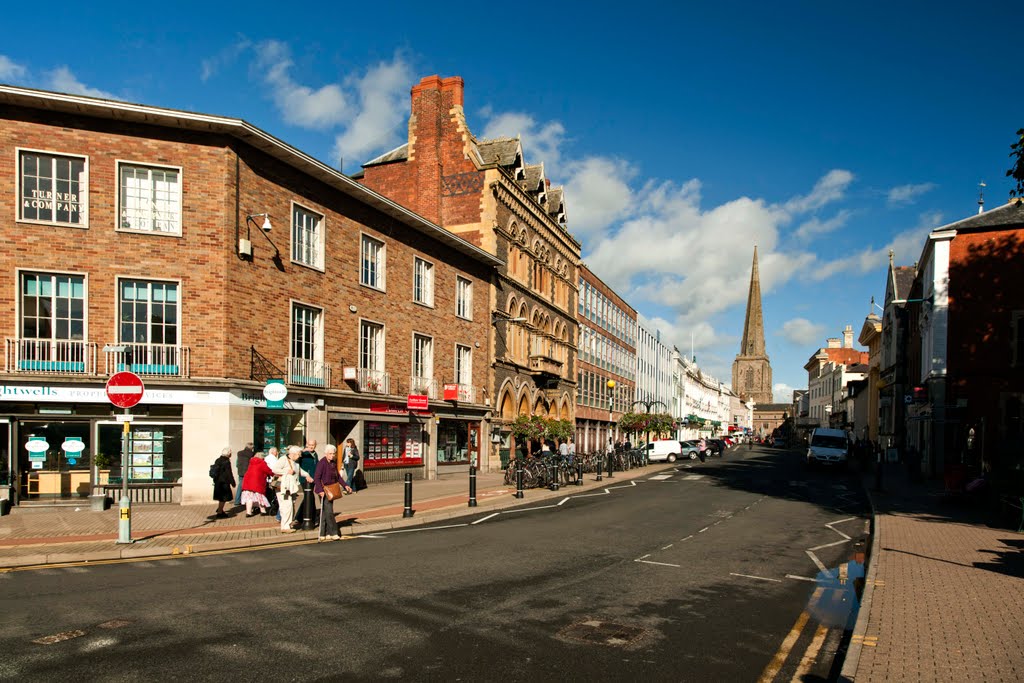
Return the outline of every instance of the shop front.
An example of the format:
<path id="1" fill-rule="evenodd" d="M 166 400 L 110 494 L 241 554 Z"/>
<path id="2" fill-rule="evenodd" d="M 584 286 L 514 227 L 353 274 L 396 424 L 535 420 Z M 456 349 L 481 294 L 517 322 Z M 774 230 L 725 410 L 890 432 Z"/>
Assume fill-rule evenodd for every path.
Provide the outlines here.
<path id="1" fill-rule="evenodd" d="M 436 413 L 435 423 L 437 435 L 435 457 L 437 473 L 440 475 L 463 471 L 468 471 L 470 464 L 482 469 L 482 415 L 463 415 L 441 410 Z"/>
<path id="2" fill-rule="evenodd" d="M 332 441 L 340 446 L 347 438 L 352 438 L 362 455 L 359 464 L 368 483 L 377 483 L 403 480 L 406 473 L 411 473 L 414 479 L 423 479 L 431 476 L 426 466 L 431 436 L 432 413 L 425 411 L 411 411 L 401 403 L 370 403 L 368 411 L 346 410 L 332 410 L 329 415 L 329 431 Z"/>

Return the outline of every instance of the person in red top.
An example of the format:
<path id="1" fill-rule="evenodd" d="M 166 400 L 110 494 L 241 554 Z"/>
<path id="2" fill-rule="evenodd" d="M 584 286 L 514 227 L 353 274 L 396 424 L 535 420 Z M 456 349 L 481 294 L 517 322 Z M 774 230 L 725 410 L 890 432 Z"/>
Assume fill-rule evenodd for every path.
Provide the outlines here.
<path id="1" fill-rule="evenodd" d="M 274 474 L 264 460 L 264 452 L 257 452 L 252 458 L 243 478 L 241 501 L 246 507 L 246 516 L 251 517 L 257 515 L 252 510 L 254 505 L 258 506 L 262 515 L 268 514 L 269 502 L 265 494 L 268 478 Z"/>

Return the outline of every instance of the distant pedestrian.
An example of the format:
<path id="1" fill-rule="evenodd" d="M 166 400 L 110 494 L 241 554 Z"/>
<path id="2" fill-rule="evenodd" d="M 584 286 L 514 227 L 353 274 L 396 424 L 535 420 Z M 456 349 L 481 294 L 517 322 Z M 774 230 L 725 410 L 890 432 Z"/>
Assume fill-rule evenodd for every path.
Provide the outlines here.
<path id="1" fill-rule="evenodd" d="M 272 473 L 265 463 L 263 452 L 258 452 L 253 456 L 242 483 L 243 492 L 241 499 L 246 508 L 246 516 L 251 517 L 258 514 L 252 511 L 254 506 L 258 506 L 261 514 L 269 514 L 269 502 L 266 497 L 267 479 Z"/>
<path id="2" fill-rule="evenodd" d="M 307 439 L 305 450 L 302 450 L 299 461 L 299 465 L 301 470 L 312 475 L 315 473 L 319 460 L 319 456 L 316 450 L 317 442 L 315 439 Z M 305 489 L 298 505 L 298 510 L 296 514 L 296 521 L 299 526 L 305 521 L 305 510 L 307 506 L 305 499 Z M 312 516 L 315 520 L 315 503 L 312 507 L 314 511 Z"/>
<path id="3" fill-rule="evenodd" d="M 253 447 L 253 442 L 247 442 L 242 450 L 238 451 L 236 457 L 236 466 L 239 482 L 243 479 L 250 461 L 254 454 Z M 241 495 L 242 491 L 241 486 L 237 487 L 233 503 L 236 507 L 241 505 Z"/>
<path id="4" fill-rule="evenodd" d="M 277 496 L 277 490 L 280 484 L 274 475 L 267 483 L 265 494 L 269 504 L 269 510 L 279 522 L 281 518 Z M 276 472 L 279 461 L 284 459 L 279 457 L 279 451 L 277 447 L 270 447 L 263 459 L 271 472 Z"/>
<path id="5" fill-rule="evenodd" d="M 232 488 L 237 484 L 233 474 L 230 459 L 231 452 L 230 448 L 224 448 L 210 469 L 210 474 L 214 484 L 213 499 L 219 503 L 215 513 L 215 518 L 224 518 L 229 517 L 224 509 L 225 504 L 233 499 Z"/>
<path id="6" fill-rule="evenodd" d="M 345 470 L 345 477 L 346 481 L 352 484 L 356 470 L 357 470 L 360 457 L 359 451 L 353 439 L 349 437 L 344 443 L 342 464 Z"/>
<path id="7" fill-rule="evenodd" d="M 559 455 L 564 459 L 567 459 L 569 455 L 569 446 L 567 440 L 561 438 L 558 448 Z"/>
<path id="8" fill-rule="evenodd" d="M 280 527 L 281 533 L 292 533 L 296 530 L 292 526 L 295 510 L 295 502 L 302 490 L 301 481 L 304 477 L 308 482 L 314 481 L 311 475 L 302 472 L 298 462 L 301 455 L 301 450 L 299 446 L 290 446 L 285 457 L 279 458 L 275 472 L 280 475 L 280 498 L 279 502 L 280 516 Z"/>
<path id="9" fill-rule="evenodd" d="M 338 483 L 350 494 L 352 490 L 339 474 L 336 463 L 336 446 L 328 444 L 325 448 L 325 457 L 318 462 L 314 477 L 314 491 L 321 499 L 321 508 L 318 541 L 333 540 L 340 540 L 340 534 L 333 507 L 333 500 L 326 495 L 325 488 Z"/>

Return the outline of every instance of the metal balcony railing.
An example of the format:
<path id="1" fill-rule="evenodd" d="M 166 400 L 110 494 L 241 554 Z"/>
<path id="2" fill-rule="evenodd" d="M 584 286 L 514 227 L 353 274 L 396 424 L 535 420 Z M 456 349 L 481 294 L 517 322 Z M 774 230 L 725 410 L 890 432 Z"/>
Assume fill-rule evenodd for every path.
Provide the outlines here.
<path id="1" fill-rule="evenodd" d="M 115 346 L 124 347 L 123 351 L 106 351 L 105 374 L 111 374 L 122 371 L 130 371 L 141 376 L 172 377 L 190 377 L 190 352 L 188 347 L 177 345 L 134 343 L 120 343 Z"/>
<path id="2" fill-rule="evenodd" d="M 92 375 L 96 373 L 97 351 L 97 343 L 74 340 L 28 339 L 14 338 L 6 338 L 5 372 L 15 373 L 55 375 Z"/>
<path id="3" fill-rule="evenodd" d="M 445 388 L 456 387 L 458 396 L 457 400 L 461 403 L 477 403 L 478 392 L 477 387 L 466 384 L 448 384 Z"/>
<path id="4" fill-rule="evenodd" d="M 409 388 L 408 393 L 411 395 L 425 395 L 432 400 L 437 399 L 438 395 L 438 387 L 436 379 L 411 376 L 409 378 Z"/>
<path id="5" fill-rule="evenodd" d="M 331 368 L 330 364 L 315 360 L 292 357 L 286 357 L 287 375 L 286 380 L 287 384 L 326 388 L 331 386 Z"/>
<path id="6" fill-rule="evenodd" d="M 390 375 L 387 371 L 373 370 L 360 367 L 357 371 L 357 382 L 360 391 L 384 394 L 390 394 Z"/>

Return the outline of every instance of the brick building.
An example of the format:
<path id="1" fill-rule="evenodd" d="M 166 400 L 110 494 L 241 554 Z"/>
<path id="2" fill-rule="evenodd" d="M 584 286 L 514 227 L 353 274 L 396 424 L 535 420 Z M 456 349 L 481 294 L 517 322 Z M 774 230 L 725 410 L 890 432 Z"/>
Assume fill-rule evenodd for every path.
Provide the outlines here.
<path id="1" fill-rule="evenodd" d="M 3 490 L 19 502 L 81 496 L 120 477 L 120 429 L 103 389 L 111 372 L 128 369 L 144 377 L 147 390 L 131 425 L 129 478 L 136 498 L 196 501 L 211 499 L 208 466 L 224 446 L 236 451 L 251 439 L 258 450 L 316 439 L 322 444 L 353 437 L 360 447 L 368 480 L 431 475 L 448 463 L 470 463 L 487 440 L 484 385 L 488 383 L 489 290 L 497 258 L 242 120 L 0 85 L 0 229 L 6 248 L 0 260 L 0 288 L 13 304 L 0 310 L 0 326 L 7 340 L 0 389 L 0 438 Z M 266 384 L 284 385 L 288 393 L 280 405 L 263 399 Z M 406 410 L 408 393 L 427 395 L 426 409 Z M 115 464 L 94 468 L 97 454 L 115 457 Z"/>
<path id="2" fill-rule="evenodd" d="M 576 433 L 577 449 L 581 452 L 603 452 L 611 438 L 615 443 L 624 436 L 616 426 L 623 413 L 628 412 L 635 397 L 637 312 L 591 271 L 585 264 L 581 263 L 579 269 L 579 298 L 577 310 L 580 337 L 577 358 L 577 380 Z"/>
<path id="3" fill-rule="evenodd" d="M 508 428 L 517 415 L 539 415 L 571 421 L 575 419 L 577 270 L 581 245 L 568 233 L 562 188 L 552 187 L 541 164 L 527 165 L 519 139 L 478 140 L 468 128 L 463 110 L 464 86 L 462 78 L 429 76 L 412 88 L 408 143 L 364 164 L 357 180 L 492 254 L 505 265 L 499 267 L 487 300 L 492 328 L 486 338 L 492 351 L 487 400 L 493 408 L 494 433 L 501 435 L 501 450 L 516 449 Z M 492 465 L 496 466 L 498 454 L 492 453 Z"/>

